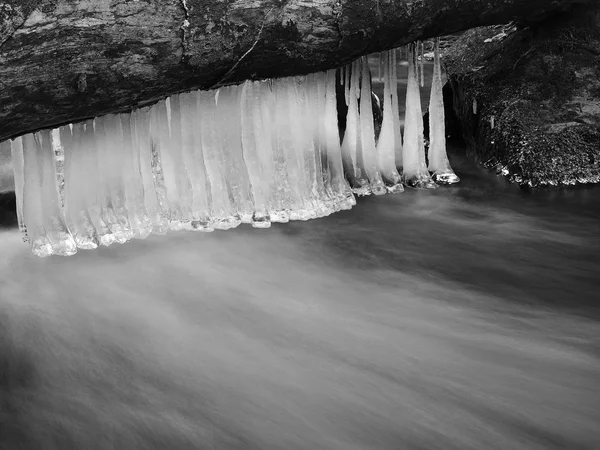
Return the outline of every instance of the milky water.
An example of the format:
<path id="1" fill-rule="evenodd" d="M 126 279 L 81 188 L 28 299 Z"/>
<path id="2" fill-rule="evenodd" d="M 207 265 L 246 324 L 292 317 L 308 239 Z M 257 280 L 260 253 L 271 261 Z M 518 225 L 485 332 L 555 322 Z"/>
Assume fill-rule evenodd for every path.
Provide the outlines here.
<path id="1" fill-rule="evenodd" d="M 583 189 L 526 193 L 472 165 L 466 157 L 451 154 L 453 166 L 463 182 L 459 186 L 362 199 L 353 209 L 312 221 L 277 224 L 265 231 L 242 227 L 213 233 L 180 232 L 78 253 L 70 258 L 33 256 L 13 226 L 0 230 L 0 449 L 124 449 L 600 449 L 600 294 L 600 190 Z"/>

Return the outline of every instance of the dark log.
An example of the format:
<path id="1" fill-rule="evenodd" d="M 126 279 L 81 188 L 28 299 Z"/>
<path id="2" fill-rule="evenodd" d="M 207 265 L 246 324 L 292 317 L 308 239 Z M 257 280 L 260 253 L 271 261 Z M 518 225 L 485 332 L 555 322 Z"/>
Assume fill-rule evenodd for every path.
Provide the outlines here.
<path id="1" fill-rule="evenodd" d="M 534 20 L 554 11 L 585 0 L 239 0 L 5 0 L 0 6 L 0 140 L 43 128 L 149 104 L 172 93 L 198 88 L 207 89 L 244 80 L 301 74 L 337 67 L 362 55 L 396 47 L 411 41 L 450 33 L 476 26 L 501 23 L 521 19 Z"/>

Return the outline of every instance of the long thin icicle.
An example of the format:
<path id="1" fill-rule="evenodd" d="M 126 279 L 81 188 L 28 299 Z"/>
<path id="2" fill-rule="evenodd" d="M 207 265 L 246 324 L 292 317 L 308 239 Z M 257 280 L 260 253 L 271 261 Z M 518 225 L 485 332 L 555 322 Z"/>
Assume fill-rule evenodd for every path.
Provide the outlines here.
<path id="1" fill-rule="evenodd" d="M 198 101 L 196 93 L 186 93 L 180 95 L 182 126 L 182 154 L 186 172 L 189 178 L 191 193 L 191 229 L 209 232 L 214 230 L 211 224 L 211 216 L 209 202 L 209 190 L 207 184 L 207 179 L 200 133 L 199 126 L 200 119 L 198 109 Z"/>
<path id="2" fill-rule="evenodd" d="M 82 150 L 84 137 L 81 131 L 83 124 L 77 124 L 73 129 L 68 125 L 60 127 L 59 132 L 64 154 L 64 175 L 65 179 L 64 192 L 64 206 L 65 220 L 79 249 L 95 249 L 99 244 L 96 231 L 88 207 L 91 191 L 89 187 L 89 173 L 96 169 L 90 164 L 88 152 Z"/>
<path id="3" fill-rule="evenodd" d="M 452 184 L 460 181 L 452 169 L 448 159 L 446 149 L 445 126 L 445 119 L 443 95 L 443 89 L 440 58 L 439 37 L 435 42 L 433 79 L 432 83 L 429 110 L 429 119 L 430 141 L 429 151 L 428 155 L 429 159 L 429 171 L 433 173 L 433 178 L 437 183 L 446 184 Z"/>
<path id="4" fill-rule="evenodd" d="M 74 240 L 66 225 L 60 198 L 55 158 L 51 134 L 51 130 L 43 130 L 34 134 L 37 150 L 38 161 L 41 162 L 42 176 L 42 205 L 44 217 L 44 227 L 48 238 L 51 244 L 53 254 L 67 256 L 75 254 L 77 250 Z"/>
<path id="5" fill-rule="evenodd" d="M 393 111 L 393 92 L 397 87 L 394 79 L 393 56 L 393 52 L 383 52 L 384 95 L 383 96 L 383 121 L 381 130 L 377 144 L 377 152 L 378 168 L 389 191 L 394 193 L 404 191 L 401 182 L 401 177 L 396 168 L 396 145 L 395 140 L 399 137 L 394 128 L 396 125 L 394 115 L 398 115 L 397 111 Z"/>
<path id="6" fill-rule="evenodd" d="M 346 67 L 348 77 L 345 86 L 346 86 L 348 111 L 346 118 L 346 127 L 341 149 L 345 170 L 350 180 L 354 192 L 358 195 L 365 195 L 370 194 L 368 183 L 362 172 L 362 157 L 359 165 L 358 157 L 362 154 L 361 145 L 361 129 L 359 123 L 359 109 L 360 87 L 360 61 L 356 61 Z"/>
<path id="7" fill-rule="evenodd" d="M 385 194 L 386 190 L 379 171 L 377 167 L 377 159 L 375 143 L 375 135 L 373 119 L 371 79 L 369 71 L 367 58 L 366 57 L 361 60 L 361 87 L 360 110 L 361 143 L 362 151 L 363 167 L 369 181 L 369 185 L 372 193 L 376 195 L 380 195 Z"/>
<path id="8" fill-rule="evenodd" d="M 437 186 L 431 178 L 427 169 L 425 155 L 423 122 L 419 87 L 417 77 L 417 44 L 411 44 L 409 47 L 409 65 L 406 104 L 403 158 L 403 170 L 404 180 L 407 186 L 415 188 L 434 188 Z"/>
<path id="9" fill-rule="evenodd" d="M 124 114 L 112 114 L 52 130 L 43 130 L 14 141 L 12 147 L 15 163 L 20 227 L 27 230 L 32 251 L 39 255 L 72 254 L 76 248 L 87 249 L 179 229 L 198 230 L 229 229 L 245 222 L 261 228 L 276 222 L 311 219 L 352 207 L 356 202 L 353 193 L 366 194 L 402 190 L 398 170 L 404 159 L 398 107 L 396 51 L 380 54 L 382 63 L 384 122 L 380 137 L 376 143 L 370 72 L 367 57 L 356 60 L 339 73 L 344 99 L 348 107 L 346 132 L 340 145 L 335 70 L 306 76 L 264 81 L 248 81 L 242 86 L 223 87 L 216 91 L 200 91 L 175 95 L 154 105 Z M 63 200 L 58 194 L 57 174 L 64 178 Z M 414 134 L 422 136 L 422 125 L 416 121 Z M 64 154 L 64 170 L 58 162 Z"/>
<path id="10" fill-rule="evenodd" d="M 265 162 L 260 149 L 261 143 L 264 138 L 264 133 L 262 127 L 262 120 L 260 108 L 260 96 L 256 94 L 259 88 L 254 82 L 248 81 L 243 85 L 241 95 L 241 123 L 243 156 L 247 166 L 249 176 L 254 192 L 254 211 L 252 217 L 252 226 L 256 228 L 267 228 L 271 226 L 269 210 L 269 191 L 270 187 L 265 172 Z"/>
<path id="11" fill-rule="evenodd" d="M 24 167 L 23 146 L 21 137 L 18 137 L 10 142 L 13 169 L 15 186 L 16 207 L 18 224 L 24 242 L 28 242 L 27 229 L 24 217 Z"/>
<path id="12" fill-rule="evenodd" d="M 41 159 L 38 159 L 36 144 L 36 140 L 34 134 L 27 134 L 22 137 L 24 164 L 24 205 L 23 210 L 24 220 L 27 226 L 28 238 L 31 250 L 36 256 L 44 257 L 53 254 L 53 248 L 47 236 L 44 221 L 44 215 L 42 193 L 42 174 Z"/>
<path id="13" fill-rule="evenodd" d="M 403 161 L 402 154 L 403 156 L 403 139 L 401 131 L 401 124 L 399 108 L 398 89 L 398 65 L 397 52 L 393 50 L 388 53 L 391 53 L 391 68 L 390 91 L 392 102 L 392 113 L 394 137 L 394 148 L 396 167 L 400 175 L 402 175 Z"/>
<path id="14" fill-rule="evenodd" d="M 335 70 L 330 70 L 323 74 L 325 87 L 325 106 L 324 115 L 325 139 L 328 158 L 328 166 L 331 173 L 331 184 L 333 192 L 336 197 L 336 202 L 341 209 L 349 209 L 355 204 L 355 200 L 350 188 L 345 179 L 343 169 L 342 155 L 337 122 L 337 112 L 335 82 Z"/>

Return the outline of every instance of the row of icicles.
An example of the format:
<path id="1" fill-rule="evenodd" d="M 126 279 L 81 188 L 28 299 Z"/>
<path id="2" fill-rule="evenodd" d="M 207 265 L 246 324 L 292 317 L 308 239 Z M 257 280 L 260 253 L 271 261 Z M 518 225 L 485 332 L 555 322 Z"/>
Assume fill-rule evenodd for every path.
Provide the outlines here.
<path id="1" fill-rule="evenodd" d="M 374 128 L 370 75 L 366 56 L 337 71 L 331 70 L 306 76 L 250 82 L 213 91 L 198 91 L 174 95 L 150 107 L 124 114 L 112 115 L 25 135 L 11 141 L 19 226 L 35 255 L 73 255 L 78 249 L 89 249 L 181 229 L 208 231 L 233 228 L 244 222 L 263 229 L 275 222 L 312 219 L 354 206 L 355 196 L 403 191 L 403 185 L 424 189 L 458 181 L 446 157 L 439 42 L 436 42 L 430 112 L 430 143 L 427 164 L 425 151 L 423 117 L 419 93 L 417 43 L 408 47 L 409 67 L 404 134 L 402 138 L 397 93 L 397 51 L 382 52 L 384 85 L 383 123 L 377 140 Z M 342 83 L 347 107 L 345 135 L 339 140 L 336 82 Z"/>

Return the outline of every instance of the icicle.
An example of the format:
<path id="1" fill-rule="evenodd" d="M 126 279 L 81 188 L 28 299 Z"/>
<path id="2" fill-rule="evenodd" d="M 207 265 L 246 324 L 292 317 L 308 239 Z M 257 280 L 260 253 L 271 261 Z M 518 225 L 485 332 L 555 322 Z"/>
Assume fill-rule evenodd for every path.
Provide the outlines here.
<path id="1" fill-rule="evenodd" d="M 225 162 L 223 156 L 223 143 L 217 123 L 217 107 L 214 94 L 210 92 L 200 92 L 199 104 L 201 113 L 201 140 L 208 181 L 210 185 L 211 199 L 211 211 L 213 215 L 213 228 L 225 230 L 236 227 L 241 223 L 231 203 L 227 186 Z"/>
<path id="2" fill-rule="evenodd" d="M 164 187 L 162 183 L 162 178 L 160 166 L 160 162 L 155 156 L 156 152 L 153 151 L 153 143 L 150 131 L 150 108 L 144 108 L 132 112 L 132 125 L 134 133 L 134 151 L 139 161 L 139 165 L 144 197 L 144 206 L 151 224 L 153 234 L 164 235 L 168 229 L 168 221 L 162 213 L 160 196 L 164 196 Z"/>
<path id="3" fill-rule="evenodd" d="M 148 111 L 148 135 L 150 142 L 150 161 L 152 172 L 152 180 L 154 185 L 159 216 L 154 227 L 154 232 L 162 235 L 161 231 L 167 232 L 169 228 L 170 216 L 168 199 L 167 198 L 167 188 L 165 184 L 163 166 L 160 151 L 160 146 L 158 140 L 158 134 L 160 129 L 159 122 L 162 119 L 158 109 L 161 108 L 161 101 Z"/>
<path id="4" fill-rule="evenodd" d="M 346 91 L 345 89 L 346 99 L 346 105 L 349 105 L 350 86 L 351 76 L 351 72 L 352 64 L 347 64 L 345 67 L 345 85 Z"/>
<path id="5" fill-rule="evenodd" d="M 417 44 L 412 44 L 409 48 L 409 63 L 406 106 L 405 129 L 403 155 L 403 167 L 405 183 L 410 187 L 417 188 L 435 188 L 436 186 L 430 176 L 426 166 L 425 157 L 422 114 L 419 87 L 417 79 Z"/>
<path id="6" fill-rule="evenodd" d="M 122 131 L 122 145 L 121 156 L 123 163 L 122 169 L 124 181 L 125 203 L 126 210 L 128 211 L 128 217 L 134 238 L 144 239 L 151 233 L 152 225 L 144 204 L 144 197 L 143 182 L 140 169 L 135 140 L 136 139 L 132 114 L 121 114 L 118 117 Z"/>
<path id="7" fill-rule="evenodd" d="M 421 87 L 424 87 L 425 83 L 424 72 L 424 60 L 425 62 L 424 53 L 425 44 L 422 40 L 420 43 L 420 58 L 419 62 L 420 74 L 420 83 Z"/>
<path id="8" fill-rule="evenodd" d="M 285 80 L 279 79 L 274 82 L 274 96 L 271 100 L 274 107 L 274 116 L 270 116 L 273 121 L 274 143 L 273 151 L 274 155 L 273 165 L 276 179 L 279 184 L 277 194 L 280 200 L 279 209 L 274 212 L 278 221 L 297 220 L 303 218 L 303 212 L 306 208 L 303 200 L 294 189 L 298 182 L 298 172 L 300 168 L 295 149 L 293 137 L 289 127 L 291 114 L 295 114 L 291 109 L 290 101 L 288 92 L 289 88 Z"/>
<path id="9" fill-rule="evenodd" d="M 294 183 L 298 183 L 296 189 L 302 198 L 302 207 L 297 215 L 297 219 L 304 220 L 315 218 L 319 216 L 319 205 L 312 196 L 312 189 L 313 185 L 310 171 L 314 169 L 314 161 L 309 158 L 307 162 L 308 152 L 314 152 L 314 142 L 309 134 L 307 134 L 307 129 L 312 127 L 306 120 L 311 116 L 301 113 L 307 102 L 305 90 L 306 86 L 305 77 L 292 77 L 287 85 L 289 108 L 288 112 L 289 116 L 290 130 L 298 170 L 291 181 L 293 187 Z M 335 92 L 335 69 L 332 73 L 333 88 Z M 294 219 L 294 215 L 289 216 Z"/>
<path id="10" fill-rule="evenodd" d="M 392 101 L 392 113 L 394 137 L 394 148 L 396 168 L 399 172 L 400 176 L 402 176 L 403 159 L 402 160 L 403 150 L 403 141 L 401 129 L 401 124 L 399 108 L 398 89 L 398 63 L 396 51 L 391 51 L 391 85 L 390 90 Z"/>
<path id="11" fill-rule="evenodd" d="M 361 141 L 360 134 L 358 100 L 360 97 L 360 65 L 357 60 L 347 67 L 349 76 L 347 85 L 348 111 L 346 119 L 346 128 L 342 143 L 342 156 L 345 170 L 350 180 L 354 192 L 358 195 L 366 195 L 370 193 L 367 180 L 362 175 L 362 162 L 359 166 L 358 156 L 363 152 L 360 151 Z"/>
<path id="12" fill-rule="evenodd" d="M 345 179 L 344 174 L 338 127 L 335 82 L 335 70 L 330 70 L 323 75 L 325 86 L 325 136 L 329 163 L 328 165 L 331 172 L 331 185 L 334 193 L 337 197 L 336 201 L 341 209 L 350 209 L 355 203 L 355 199 L 350 188 Z"/>
<path id="13" fill-rule="evenodd" d="M 33 134 L 25 135 L 22 140 L 23 146 L 24 177 L 23 202 L 24 221 L 27 227 L 30 246 L 34 254 L 38 256 L 48 256 L 52 254 L 68 256 L 76 253 L 76 245 L 65 224 L 60 204 L 54 158 L 49 129 Z"/>
<path id="14" fill-rule="evenodd" d="M 247 221 L 257 228 L 269 227 L 270 223 L 314 218 L 352 207 L 356 202 L 353 192 L 361 195 L 402 190 L 400 168 L 408 184 L 417 187 L 433 187 L 424 166 L 423 126 L 417 77 L 423 70 L 418 61 L 419 50 L 413 44 L 411 51 L 409 90 L 407 97 L 406 146 L 402 145 L 397 86 L 397 50 L 379 54 L 379 77 L 384 83 L 382 131 L 376 143 L 372 99 L 372 82 L 367 57 L 362 58 L 343 68 L 301 77 L 246 83 L 242 86 L 224 87 L 216 91 L 177 94 L 150 107 L 118 115 L 112 114 L 50 131 L 41 131 L 13 141 L 11 148 L 14 160 L 17 206 L 20 228 L 27 233 L 32 250 L 36 255 L 71 254 L 78 248 L 89 249 L 127 240 L 184 228 L 199 230 L 228 229 Z M 337 75 L 344 88 L 344 99 L 348 107 L 346 130 L 340 146 L 336 92 Z M 435 160 L 432 142 L 431 163 Z"/>
<path id="15" fill-rule="evenodd" d="M 324 200 L 326 196 L 324 188 L 323 179 L 321 168 L 320 154 L 317 153 L 312 133 L 315 128 L 316 123 L 314 115 L 312 111 L 308 92 L 314 88 L 309 82 L 307 77 L 298 77 L 298 95 L 297 116 L 298 120 L 295 129 L 300 137 L 302 160 L 305 174 L 304 181 L 306 183 L 307 203 L 312 210 L 308 212 L 310 217 L 321 217 L 327 215 L 331 212 L 328 202 Z M 347 92 L 348 87 L 346 84 L 345 88 Z"/>
<path id="16" fill-rule="evenodd" d="M 60 137 L 60 133 L 59 129 L 54 129 L 50 131 L 52 149 L 52 153 L 54 158 L 54 165 L 56 173 L 57 181 L 57 185 L 59 193 L 60 206 L 63 207 L 64 203 L 64 185 L 65 181 L 64 174 L 64 149 Z"/>
<path id="17" fill-rule="evenodd" d="M 326 86 L 324 73 L 316 73 L 308 76 L 307 81 L 309 88 L 309 95 L 310 108 L 313 113 L 313 138 L 315 153 L 315 158 L 317 165 L 317 169 L 322 180 L 322 206 L 325 216 L 339 210 L 336 200 L 336 196 L 332 187 L 332 180 L 327 152 L 326 111 Z"/>
<path id="18" fill-rule="evenodd" d="M 64 155 L 64 212 L 67 225 L 72 234 L 78 249 L 95 249 L 99 244 L 95 228 L 87 206 L 92 196 L 89 187 L 88 173 L 96 169 L 89 162 L 90 156 L 81 149 L 81 133 L 74 136 L 69 125 L 60 127 L 59 133 Z"/>
<path id="19" fill-rule="evenodd" d="M 490 118 L 490 125 L 492 130 L 496 129 L 495 128 L 495 117 L 493 114 Z"/>
<path id="20" fill-rule="evenodd" d="M 26 224 L 24 217 L 24 162 L 22 138 L 18 137 L 10 142 L 12 160 L 12 164 L 14 176 L 15 188 L 16 205 L 18 225 L 24 242 L 28 242 L 28 238 Z"/>
<path id="21" fill-rule="evenodd" d="M 260 111 L 264 134 L 264 148 L 268 153 L 267 157 L 271 181 L 270 186 L 270 192 L 269 215 L 272 222 L 285 223 L 289 221 L 289 206 L 291 202 L 289 194 L 287 175 L 285 173 L 285 166 L 286 162 L 278 142 L 279 135 L 277 118 L 278 118 L 281 105 L 277 108 L 276 95 L 278 89 L 276 80 L 270 80 L 270 81 L 258 83 L 257 89 L 261 98 L 260 105 Z"/>
<path id="22" fill-rule="evenodd" d="M 51 130 L 43 130 L 34 134 L 35 138 L 39 161 L 41 162 L 42 174 L 42 197 L 43 211 L 45 218 L 44 223 L 47 236 L 52 246 L 52 253 L 56 255 L 67 256 L 75 254 L 77 250 L 75 242 L 65 223 L 59 192 L 58 179 L 56 172 L 56 164 L 51 135 Z"/>
<path id="23" fill-rule="evenodd" d="M 433 173 L 433 179 L 437 182 L 443 184 L 452 184 L 460 181 L 451 168 L 447 155 L 446 149 L 445 120 L 443 94 L 439 45 L 439 38 L 435 40 L 434 59 L 434 66 L 429 109 L 429 126 L 430 134 L 429 159 L 429 171 Z"/>
<path id="24" fill-rule="evenodd" d="M 118 116 L 109 115 L 95 119 L 94 126 L 86 126 L 86 132 L 92 140 L 95 132 L 98 168 L 101 179 L 101 188 L 106 196 L 102 203 L 102 218 L 114 236 L 116 242 L 125 243 L 133 237 L 133 233 L 129 220 L 129 213 L 126 208 L 125 193 L 125 178 L 128 174 L 124 173 L 122 157 L 122 141 L 123 137 L 121 124 Z"/>
<path id="25" fill-rule="evenodd" d="M 191 229 L 209 232 L 214 230 L 211 224 L 211 214 L 209 204 L 209 190 L 207 184 L 207 179 L 199 127 L 198 98 L 196 93 L 180 94 L 182 141 L 182 155 L 186 172 L 189 178 L 191 193 Z"/>
<path id="26" fill-rule="evenodd" d="M 361 97 L 361 86 L 363 62 L 362 58 L 354 61 L 352 68 L 352 83 L 354 87 L 353 94 L 356 99 L 356 144 L 352 149 L 353 153 L 352 157 L 355 164 L 355 171 L 352 188 L 354 193 L 358 195 L 369 195 L 372 193 L 365 167 L 362 134 L 365 132 L 362 127 L 361 115 L 359 108 Z"/>
<path id="27" fill-rule="evenodd" d="M 45 211 L 43 210 L 42 189 L 42 160 L 38 158 L 35 138 L 33 133 L 22 136 L 24 163 L 24 185 L 23 216 L 27 227 L 28 239 L 32 252 L 37 256 L 43 257 L 51 255 L 54 252 L 52 246 L 47 236 L 44 221 Z"/>
<path id="28" fill-rule="evenodd" d="M 375 143 L 375 136 L 373 120 L 373 115 L 371 91 L 371 81 L 369 71 L 367 58 L 365 56 L 362 61 L 361 91 L 360 108 L 361 145 L 364 169 L 369 181 L 370 188 L 373 194 L 378 195 L 384 194 L 386 190 L 377 167 L 377 157 Z"/>
<path id="29" fill-rule="evenodd" d="M 93 245 L 86 238 L 101 245 L 108 246 L 115 242 L 115 237 L 104 219 L 107 215 L 106 210 L 111 201 L 104 179 L 98 159 L 96 138 L 93 119 L 70 126 L 61 127 L 61 134 L 66 145 L 65 154 L 66 166 L 65 171 L 66 177 L 74 180 L 74 186 L 70 184 L 66 186 L 67 199 L 66 206 L 67 218 L 78 224 L 76 229 L 78 244 L 84 246 Z M 77 201 L 77 192 L 70 193 L 71 186 L 75 187 L 82 182 L 85 184 L 84 196 Z M 87 217 L 82 213 L 79 218 L 73 210 L 78 206 L 89 213 Z M 82 181 L 71 175 L 74 170 L 82 176 Z M 87 218 L 90 222 L 86 225 Z"/>
<path id="30" fill-rule="evenodd" d="M 390 192 L 401 192 L 403 189 L 401 182 L 401 177 L 398 173 L 396 168 L 395 153 L 395 142 L 396 134 L 394 130 L 394 113 L 393 109 L 392 90 L 397 88 L 393 80 L 393 52 L 385 52 L 383 64 L 384 82 L 383 109 L 383 121 L 381 130 L 377 144 L 377 154 L 378 168 L 387 187 Z"/>
<path id="31" fill-rule="evenodd" d="M 192 195 L 190 181 L 184 163 L 182 145 L 182 125 L 180 98 L 178 94 L 172 96 L 167 100 L 167 104 L 170 108 L 170 137 L 167 142 L 162 142 L 161 153 L 163 164 L 165 183 L 167 187 L 167 195 L 170 207 L 170 227 L 175 230 L 184 228 L 191 229 L 192 215 L 191 211 Z"/>
<path id="32" fill-rule="evenodd" d="M 152 136 L 153 168 L 159 203 L 161 211 L 161 215 L 167 219 L 169 224 L 169 229 L 175 230 L 181 228 L 177 216 L 172 217 L 176 205 L 171 205 L 171 199 L 177 200 L 177 174 L 174 167 L 172 155 L 169 155 L 170 151 L 169 143 L 171 138 L 170 127 L 170 105 L 168 108 L 166 101 L 160 101 L 150 109 L 150 135 Z"/>
<path id="33" fill-rule="evenodd" d="M 237 86 L 230 86 L 222 89 L 217 107 L 219 116 L 219 124 L 227 124 L 227 131 L 220 133 L 223 140 L 224 167 L 226 171 L 226 178 L 235 214 L 244 223 L 251 223 L 254 210 L 254 204 L 247 167 L 243 157 L 241 129 L 241 88 Z"/>
<path id="34" fill-rule="evenodd" d="M 264 159 L 260 149 L 261 143 L 261 139 L 264 135 L 262 128 L 262 124 L 259 100 L 255 90 L 257 88 L 254 82 L 246 81 L 242 87 L 241 100 L 241 139 L 244 159 L 247 165 L 249 177 L 253 188 L 254 198 L 254 211 L 252 217 L 252 226 L 256 228 L 267 228 L 271 226 L 269 211 L 269 181 L 263 167 L 264 163 Z"/>
<path id="35" fill-rule="evenodd" d="M 326 175 L 324 171 L 322 148 L 318 135 L 320 127 L 320 116 L 314 112 L 318 110 L 320 103 L 318 97 L 318 91 L 316 83 L 316 76 L 313 74 L 302 78 L 301 89 L 299 90 L 300 98 L 300 107 L 299 116 L 303 117 L 303 125 L 308 138 L 304 155 L 304 163 L 309 175 L 306 182 L 310 184 L 311 202 L 315 217 L 322 217 L 331 214 L 334 210 L 332 204 L 331 192 L 326 188 Z M 346 86 L 349 86 L 349 69 L 347 66 L 346 77 Z"/>
<path id="36" fill-rule="evenodd" d="M 473 113 L 475 116 L 478 112 L 478 107 L 477 100 L 475 97 L 473 100 L 472 107 Z"/>

